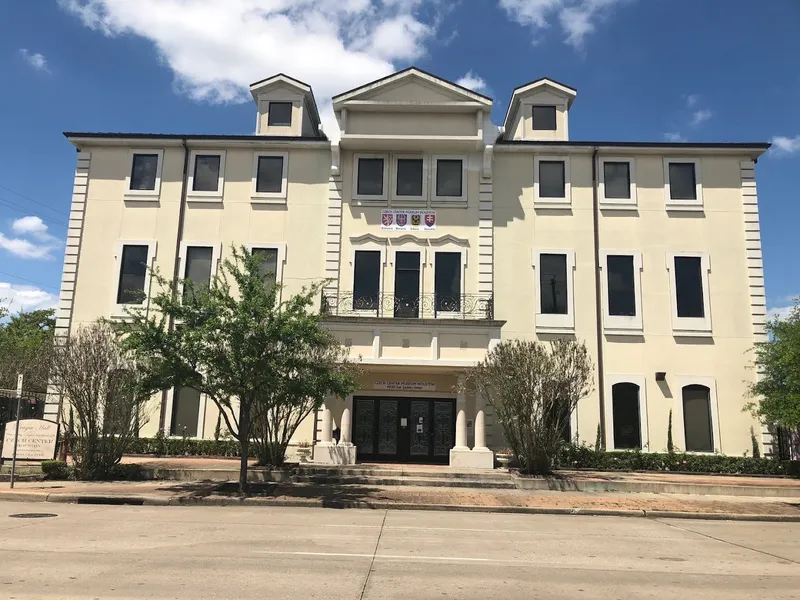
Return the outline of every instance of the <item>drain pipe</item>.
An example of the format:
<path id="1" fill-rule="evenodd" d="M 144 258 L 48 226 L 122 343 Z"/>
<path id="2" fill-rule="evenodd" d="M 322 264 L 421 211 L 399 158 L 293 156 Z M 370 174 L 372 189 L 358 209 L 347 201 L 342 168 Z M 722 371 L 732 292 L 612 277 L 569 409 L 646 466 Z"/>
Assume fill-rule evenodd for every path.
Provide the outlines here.
<path id="1" fill-rule="evenodd" d="M 189 149 L 187 145 L 187 141 L 184 137 L 181 142 L 184 151 L 183 160 L 182 185 L 181 189 L 175 248 L 173 275 L 172 281 L 175 282 L 179 278 L 180 258 L 180 248 L 183 236 L 188 180 Z M 162 390 L 162 394 L 159 421 L 159 431 L 164 432 L 168 390 Z M 174 319 L 171 315 L 168 320 L 168 331 L 174 330 Z M 173 290 L 173 301 L 177 293 L 177 286 Z"/>
<path id="2" fill-rule="evenodd" d="M 598 186 L 598 146 L 593 147 L 592 162 L 593 212 L 593 235 L 594 257 L 595 289 L 595 305 L 596 327 L 597 355 L 598 380 L 599 416 L 601 443 L 602 450 L 606 450 L 606 429 L 604 371 L 604 350 L 602 312 L 602 292 L 600 262 L 599 221 L 600 216 Z"/>

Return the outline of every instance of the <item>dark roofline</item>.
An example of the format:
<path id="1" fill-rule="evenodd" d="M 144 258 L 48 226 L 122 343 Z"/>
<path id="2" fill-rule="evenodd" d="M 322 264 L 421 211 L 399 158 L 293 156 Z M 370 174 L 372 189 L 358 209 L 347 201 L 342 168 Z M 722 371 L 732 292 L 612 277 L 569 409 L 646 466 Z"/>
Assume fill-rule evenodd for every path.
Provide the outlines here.
<path id="1" fill-rule="evenodd" d="M 271 79 L 282 76 L 295 82 L 307 87 L 310 89 L 313 87 L 311 85 L 291 76 L 288 75 L 282 72 L 278 73 L 258 81 L 251 83 L 249 87 L 255 86 L 265 82 Z"/>
<path id="2" fill-rule="evenodd" d="M 766 150 L 771 147 L 771 143 L 761 142 L 752 143 L 734 142 L 650 142 L 635 141 L 631 142 L 617 141 L 590 141 L 526 140 L 508 140 L 499 138 L 495 143 L 499 145 L 528 145 L 551 146 L 597 146 L 653 148 L 718 148 L 739 149 L 759 149 Z"/>
<path id="3" fill-rule="evenodd" d="M 63 132 L 64 137 L 69 138 L 112 139 L 130 139 L 179 140 L 183 139 L 190 140 L 244 141 L 301 141 L 308 142 L 312 141 L 321 142 L 330 141 L 324 133 L 318 136 L 286 136 L 264 135 L 198 134 L 174 134 L 140 133 L 100 132 Z"/>
<path id="4" fill-rule="evenodd" d="M 516 91 L 542 81 L 546 80 L 567 88 L 571 90 L 576 93 L 579 91 L 573 87 L 548 77 L 541 77 L 534 80 L 528 82 L 519 86 L 515 87 L 512 94 Z"/>
<path id="5" fill-rule="evenodd" d="M 460 85 L 454 82 L 424 70 L 412 65 L 412 66 L 390 74 L 367 83 L 362 84 L 356 87 L 331 97 L 333 102 L 340 97 L 351 93 L 363 88 L 379 83 L 412 70 L 414 70 L 434 78 L 445 82 L 469 93 L 474 94 L 494 103 L 494 99 L 490 97 Z"/>

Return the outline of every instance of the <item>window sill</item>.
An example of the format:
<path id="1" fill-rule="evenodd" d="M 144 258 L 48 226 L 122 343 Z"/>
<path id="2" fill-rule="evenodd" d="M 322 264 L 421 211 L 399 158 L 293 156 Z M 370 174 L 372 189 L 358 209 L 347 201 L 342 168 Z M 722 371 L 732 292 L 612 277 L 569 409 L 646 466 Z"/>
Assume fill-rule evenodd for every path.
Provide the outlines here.
<path id="1" fill-rule="evenodd" d="M 640 337 L 644 335 L 643 328 L 624 328 L 604 327 L 604 334 L 611 336 L 619 336 Z"/>
<path id="2" fill-rule="evenodd" d="M 220 203 L 224 200 L 222 194 L 206 195 L 199 195 L 195 193 L 189 193 L 186 197 L 187 202 L 195 202 L 216 203 Z"/>
<path id="3" fill-rule="evenodd" d="M 375 206 L 382 205 L 388 205 L 388 200 L 385 198 L 371 198 L 353 197 L 350 202 L 359 205 Z"/>
<path id="4" fill-rule="evenodd" d="M 272 204 L 283 205 L 287 204 L 287 200 L 286 196 L 267 196 L 255 195 L 251 197 L 251 203 L 256 204 Z"/>
<path id="5" fill-rule="evenodd" d="M 436 199 L 431 201 L 431 207 L 445 207 L 466 208 L 468 205 L 468 201 L 464 199 L 454 199 L 450 200 Z"/>
<path id="6" fill-rule="evenodd" d="M 670 212 L 676 212 L 680 211 L 687 212 L 704 212 L 704 207 L 702 203 L 678 202 L 673 201 L 666 203 L 666 210 Z"/>
<path id="7" fill-rule="evenodd" d="M 160 194 L 154 193 L 147 193 L 128 191 L 123 195 L 124 201 L 149 202 L 159 202 L 160 198 Z"/>
<path id="8" fill-rule="evenodd" d="M 697 329 L 677 329 L 673 328 L 672 333 L 674 337 L 684 337 L 707 338 L 712 338 L 713 334 L 710 329 L 706 330 L 706 329 L 701 330 Z"/>
<path id="9" fill-rule="evenodd" d="M 630 211 L 634 211 L 638 210 L 638 206 L 636 202 L 630 201 L 623 202 L 603 199 L 601 199 L 599 205 L 601 210 Z"/>
<path id="10" fill-rule="evenodd" d="M 401 207 L 406 206 L 421 207 L 419 206 L 425 207 L 427 204 L 427 199 L 422 197 L 418 198 L 412 197 L 398 197 L 391 199 L 391 203 L 393 207 Z"/>
<path id="11" fill-rule="evenodd" d="M 545 200 L 544 199 L 540 200 L 534 200 L 534 209 L 545 209 L 568 210 L 572 209 L 571 201 L 567 200 L 549 199 Z"/>
<path id="12" fill-rule="evenodd" d="M 575 335 L 575 326 L 553 326 L 536 324 L 535 329 L 536 334 L 566 334 Z"/>

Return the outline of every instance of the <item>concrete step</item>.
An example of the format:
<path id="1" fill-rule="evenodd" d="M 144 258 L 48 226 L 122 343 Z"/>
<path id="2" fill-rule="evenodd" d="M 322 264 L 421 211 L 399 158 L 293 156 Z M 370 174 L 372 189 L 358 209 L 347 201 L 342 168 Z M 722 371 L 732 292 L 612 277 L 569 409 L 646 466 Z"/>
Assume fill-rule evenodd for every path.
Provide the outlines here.
<path id="1" fill-rule="evenodd" d="M 464 471 L 450 470 L 445 466 L 433 469 L 417 468 L 413 466 L 398 468 L 375 467 L 359 465 L 354 466 L 330 467 L 307 465 L 301 465 L 293 472 L 298 475 L 311 476 L 323 475 L 332 477 L 341 476 L 384 477 L 388 478 L 405 477 L 441 479 L 456 479 L 490 481 L 509 481 L 512 477 L 508 472 L 494 471 Z"/>
<path id="2" fill-rule="evenodd" d="M 392 476 L 333 474 L 298 474 L 291 477 L 292 483 L 307 484 L 389 486 L 403 486 L 426 487 L 488 489 L 516 489 L 516 483 L 508 476 L 504 479 L 488 478 L 468 478 L 440 477 Z"/>

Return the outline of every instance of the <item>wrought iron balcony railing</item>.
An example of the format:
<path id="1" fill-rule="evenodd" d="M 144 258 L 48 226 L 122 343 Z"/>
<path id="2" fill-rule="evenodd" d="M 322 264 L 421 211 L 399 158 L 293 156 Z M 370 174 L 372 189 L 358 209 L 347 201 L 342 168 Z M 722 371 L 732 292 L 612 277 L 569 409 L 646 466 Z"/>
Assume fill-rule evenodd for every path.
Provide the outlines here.
<path id="1" fill-rule="evenodd" d="M 376 296 L 355 294 L 351 292 L 322 292 L 321 311 L 324 315 L 337 316 L 352 316 L 408 319 L 445 318 L 479 320 L 494 320 L 493 299 L 492 294 L 464 294 L 457 296 L 441 294 L 434 294 L 411 296 L 384 294 Z"/>

